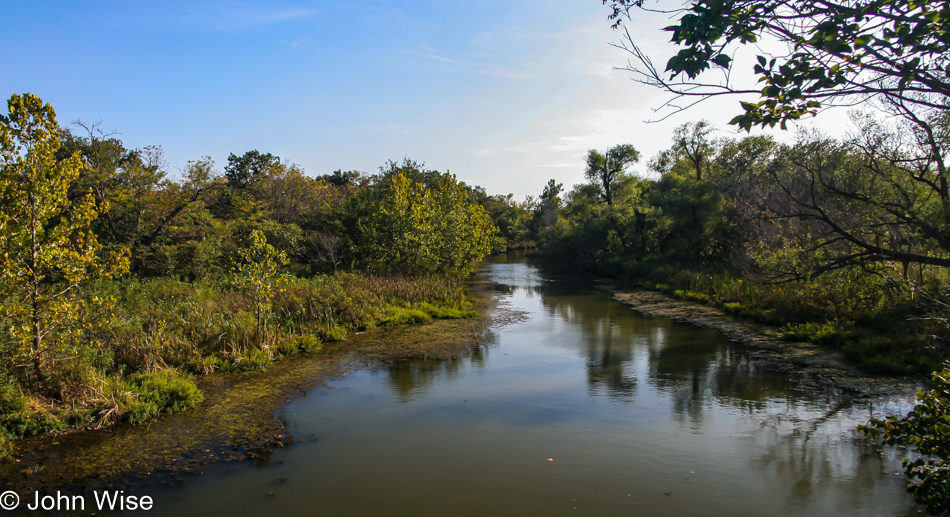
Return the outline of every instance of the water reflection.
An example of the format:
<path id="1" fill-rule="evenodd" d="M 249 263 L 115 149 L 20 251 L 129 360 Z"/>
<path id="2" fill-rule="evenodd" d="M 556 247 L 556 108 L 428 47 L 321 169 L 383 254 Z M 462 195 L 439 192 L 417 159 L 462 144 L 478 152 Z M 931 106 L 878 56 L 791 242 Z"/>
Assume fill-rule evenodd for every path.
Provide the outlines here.
<path id="1" fill-rule="evenodd" d="M 764 369 L 715 332 L 637 315 L 586 280 L 543 274 L 524 262 L 489 263 L 481 272 L 485 283 L 495 282 L 503 302 L 529 316 L 523 321 L 494 329 L 494 344 L 467 357 L 448 359 L 417 357 L 349 377 L 328 395 L 301 399 L 287 406 L 293 434 L 314 434 L 320 441 L 294 450 L 271 474 L 208 481 L 199 498 L 206 500 L 217 482 L 224 497 L 216 501 L 215 514 L 229 502 L 234 515 L 310 515 L 316 506 L 322 515 L 854 515 L 913 515 L 916 511 L 898 477 L 899 457 L 881 458 L 877 447 L 855 436 L 854 426 L 867 420 L 868 406 L 853 402 L 838 391 L 814 389 L 787 374 Z M 289 478 L 291 482 L 274 487 L 274 478 Z M 163 514 L 175 515 L 176 506 L 168 505 Z"/>
<path id="2" fill-rule="evenodd" d="M 591 279 L 563 277 L 549 274 L 546 280 L 535 267 L 524 262 L 492 265 L 486 275 L 498 282 L 500 291 L 510 294 L 524 293 L 527 298 L 539 297 L 544 310 L 554 319 L 567 324 L 571 330 L 563 332 L 574 338 L 571 342 L 585 358 L 589 393 L 631 402 L 635 396 L 638 384 L 637 370 L 643 370 L 651 387 L 669 397 L 674 412 L 692 425 L 700 425 L 705 412 L 715 404 L 751 412 L 763 410 L 771 400 L 785 398 L 796 383 L 783 375 L 768 371 L 722 337 L 717 331 L 678 324 L 665 319 L 638 317 L 627 307 L 613 300 L 608 293 L 593 289 Z"/>
<path id="3" fill-rule="evenodd" d="M 803 507 L 824 500 L 838 509 L 854 510 L 864 508 L 873 508 L 879 501 L 877 492 L 883 483 L 890 481 L 894 474 L 883 469 L 876 445 L 855 436 L 854 425 L 866 422 L 866 413 L 844 399 L 837 393 L 827 393 L 828 396 L 808 406 L 789 404 L 782 411 L 769 414 L 760 420 L 759 427 L 752 434 L 750 439 L 759 453 L 751 458 L 749 466 L 774 488 L 774 492 L 783 496 L 783 505 L 790 507 Z M 916 510 L 907 509 L 907 514 L 913 514 Z"/>
<path id="4" fill-rule="evenodd" d="M 400 403 L 407 403 L 424 395 L 433 385 L 437 379 L 444 380 L 453 380 L 458 378 L 460 372 L 468 368 L 483 368 L 488 350 L 479 348 L 472 351 L 471 356 L 446 359 L 434 358 L 425 356 L 400 360 L 384 369 L 388 384 Z"/>

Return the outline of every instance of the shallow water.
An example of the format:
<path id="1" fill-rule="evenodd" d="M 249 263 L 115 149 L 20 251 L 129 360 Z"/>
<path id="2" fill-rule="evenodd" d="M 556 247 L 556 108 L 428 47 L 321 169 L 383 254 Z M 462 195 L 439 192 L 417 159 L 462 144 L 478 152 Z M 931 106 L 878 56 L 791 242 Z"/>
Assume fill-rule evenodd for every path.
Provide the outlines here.
<path id="1" fill-rule="evenodd" d="M 294 437 L 317 437 L 275 452 L 267 462 L 219 464 L 187 482 L 183 488 L 146 488 L 135 491 L 156 499 L 151 515 L 703 515 L 920 515 L 905 490 L 896 451 L 879 448 L 855 434 L 855 425 L 866 422 L 871 411 L 899 412 L 911 406 L 908 400 L 853 402 L 841 393 L 758 365 L 716 332 L 660 319 L 642 317 L 585 281 L 550 276 L 518 258 L 485 263 L 478 275 L 496 283 L 504 306 L 525 312 L 523 319 L 492 330 L 492 345 L 460 359 L 411 358 L 382 369 L 359 371 L 288 404 L 279 412 Z"/>

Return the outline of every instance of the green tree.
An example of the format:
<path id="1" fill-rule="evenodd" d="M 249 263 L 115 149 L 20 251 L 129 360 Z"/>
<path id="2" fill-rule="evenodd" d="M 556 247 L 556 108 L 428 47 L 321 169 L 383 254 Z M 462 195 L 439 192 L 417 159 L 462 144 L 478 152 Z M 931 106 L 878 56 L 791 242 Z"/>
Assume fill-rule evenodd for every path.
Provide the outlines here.
<path id="1" fill-rule="evenodd" d="M 76 122 L 88 135 L 78 136 L 66 130 L 61 131 L 62 144 L 56 158 L 66 159 L 79 152 L 84 165 L 81 175 L 71 188 L 70 199 L 79 199 L 91 192 L 96 200 L 100 214 L 92 226 L 100 243 L 107 248 L 129 248 L 131 253 L 131 270 L 139 274 L 147 274 L 148 269 L 145 264 L 167 240 L 171 227 L 178 225 L 183 217 L 189 213 L 215 183 L 212 160 L 208 158 L 188 164 L 183 181 L 170 181 L 165 171 L 166 166 L 161 148 L 153 146 L 131 150 L 127 149 L 119 139 L 103 133 L 98 124 L 88 125 Z"/>
<path id="2" fill-rule="evenodd" d="M 70 347 L 78 344 L 81 303 L 76 295 L 77 287 L 94 277 L 110 277 L 128 270 L 128 253 L 114 253 L 105 260 L 98 255 L 100 246 L 89 226 L 108 205 L 98 205 L 91 193 L 71 202 L 68 198 L 69 189 L 82 172 L 83 165 L 78 152 L 62 160 L 55 159 L 60 146 L 59 133 L 53 108 L 33 94 L 13 95 L 8 101 L 8 114 L 0 119 L 0 262 L 5 300 L 2 308 L 10 324 L 7 330 L 14 346 L 13 354 L 27 359 L 32 366 L 33 379 L 40 390 L 49 392 L 45 366 L 52 360 L 68 356 Z M 49 337 L 54 330 L 59 332 L 59 349 L 49 345 Z"/>
<path id="3" fill-rule="evenodd" d="M 354 229 L 353 233 L 357 246 L 358 259 L 371 269 L 410 272 L 431 272 L 444 273 L 465 277 L 473 271 L 472 264 L 490 252 L 492 238 L 497 231 L 482 206 L 474 202 L 475 193 L 451 174 L 424 170 L 422 165 L 406 158 L 401 164 L 390 162 L 383 167 L 373 186 L 362 191 L 351 207 L 347 226 Z"/>
<path id="4" fill-rule="evenodd" d="M 557 183 L 554 179 L 550 179 L 541 194 L 532 222 L 532 228 L 535 234 L 539 236 L 547 230 L 556 224 L 563 203 L 560 195 L 563 191 L 563 184 Z"/>
<path id="5" fill-rule="evenodd" d="M 250 150 L 240 156 L 230 153 L 228 159 L 228 163 L 225 167 L 225 175 L 228 187 L 242 189 L 246 188 L 272 172 L 274 168 L 280 164 L 280 158 L 269 153 L 261 153 L 256 150 Z"/>
<path id="6" fill-rule="evenodd" d="M 891 417 L 882 420 L 873 418 L 869 426 L 857 426 L 860 432 L 873 438 L 881 438 L 887 445 L 910 444 L 916 448 L 917 457 L 904 459 L 903 464 L 908 481 L 908 488 L 915 496 L 918 502 L 926 505 L 930 513 L 937 515 L 947 515 L 950 511 L 950 430 L 950 369 L 933 375 L 934 388 L 928 391 L 921 391 L 917 393 L 918 402 L 914 409 L 903 418 Z"/>
<path id="7" fill-rule="evenodd" d="M 259 230 L 253 230 L 249 236 L 245 245 L 238 250 L 240 261 L 232 270 L 231 283 L 252 300 L 257 328 L 258 345 L 265 346 L 267 341 L 267 324 L 272 312 L 273 297 L 289 279 L 287 275 L 280 273 L 280 268 L 286 265 L 289 261 L 287 254 L 268 244 L 266 236 Z"/>
<path id="8" fill-rule="evenodd" d="M 768 190 L 766 210 L 787 221 L 813 234 L 805 249 L 827 258 L 810 269 L 820 272 L 866 262 L 894 261 L 950 267 L 950 175 L 948 158 L 950 144 L 950 3 L 903 0 L 856 0 L 838 3 L 770 0 L 708 1 L 692 0 L 676 11 L 676 23 L 666 28 L 681 50 L 669 59 L 661 72 L 628 35 L 626 47 L 640 62 L 634 70 L 643 81 L 680 96 L 703 100 L 729 94 L 758 94 L 759 102 L 741 102 L 743 112 L 731 121 L 742 128 L 780 125 L 831 106 L 875 99 L 877 107 L 897 122 L 890 127 L 871 118 L 857 121 L 859 135 L 840 145 L 795 145 L 782 154 L 788 159 L 773 171 L 781 191 Z M 730 57 L 738 47 L 769 39 L 785 43 L 789 51 L 778 56 L 761 52 L 749 66 L 761 85 L 737 85 L 730 82 L 736 65 Z M 616 27 L 629 17 L 631 8 L 643 7 L 643 0 L 608 0 Z M 730 72 L 725 83 L 699 76 L 712 68 Z M 677 103 L 684 109 L 693 104 Z"/>
<path id="9" fill-rule="evenodd" d="M 714 143 L 707 138 L 714 130 L 708 121 L 702 120 L 698 122 L 685 124 L 674 129 L 673 141 L 675 149 L 687 160 L 694 170 L 697 180 L 701 181 L 704 173 L 708 168 L 715 155 L 716 148 Z"/>
<path id="10" fill-rule="evenodd" d="M 617 183 L 623 176 L 629 166 L 639 161 L 640 156 L 638 151 L 631 144 L 620 144 L 611 148 L 604 154 L 592 149 L 588 151 L 587 164 L 585 175 L 590 181 L 600 186 L 604 201 L 609 205 L 613 203 L 614 191 Z"/>
<path id="11" fill-rule="evenodd" d="M 743 113 L 731 121 L 743 128 L 780 125 L 833 105 L 852 105 L 857 100 L 874 96 L 915 113 L 945 110 L 950 90 L 950 5 L 946 1 L 920 2 L 913 0 L 852 0 L 841 2 L 815 2 L 804 0 L 690 0 L 684 5 L 671 5 L 669 13 L 677 17 L 674 24 L 664 28 L 681 49 L 668 59 L 663 70 L 658 69 L 629 34 L 620 46 L 630 52 L 640 65 L 631 68 L 643 82 L 697 102 L 716 96 L 738 94 L 761 94 L 759 102 L 741 102 Z M 750 69 L 759 81 L 751 84 L 734 84 L 732 78 L 743 74 L 727 74 L 724 81 L 705 81 L 699 76 L 710 69 L 732 70 L 735 50 L 742 45 L 754 45 L 767 39 L 782 42 L 789 51 L 777 54 L 760 51 Z M 631 8 L 642 8 L 645 0 L 602 0 L 611 7 L 615 29 L 631 16 Z M 673 108 L 686 109 L 696 102 Z"/>

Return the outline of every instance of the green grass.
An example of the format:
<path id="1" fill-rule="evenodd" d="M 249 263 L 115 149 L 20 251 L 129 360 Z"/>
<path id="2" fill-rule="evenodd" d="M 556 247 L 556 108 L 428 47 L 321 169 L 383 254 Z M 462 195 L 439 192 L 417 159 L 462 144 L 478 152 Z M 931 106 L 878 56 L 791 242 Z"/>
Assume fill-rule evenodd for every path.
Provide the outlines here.
<path id="1" fill-rule="evenodd" d="M 764 284 L 719 273 L 701 273 L 679 270 L 656 272 L 656 276 L 638 279 L 635 284 L 642 288 L 671 294 L 674 298 L 717 306 L 733 316 L 780 327 L 786 339 L 811 342 L 842 350 L 848 360 L 869 373 L 892 374 L 927 374 L 939 367 L 949 357 L 937 344 L 948 335 L 948 330 L 939 325 L 940 318 L 927 318 L 935 308 L 915 300 L 912 294 L 882 277 L 841 272 L 826 275 L 815 280 L 772 284 Z"/>
<path id="2" fill-rule="evenodd" d="M 15 367 L 8 351 L 20 346 L 0 334 L 0 368 L 0 457 L 8 450 L 9 439 L 76 428 L 105 426 L 123 420 L 138 424 L 151 421 L 163 414 L 191 410 L 202 398 L 193 377 L 217 371 L 232 372 L 263 370 L 283 355 L 319 351 L 324 342 L 345 341 L 350 333 L 375 326 L 426 323 L 439 318 L 471 318 L 464 287 L 459 280 L 440 276 L 388 276 L 342 273 L 293 280 L 274 297 L 272 308 L 259 327 L 253 301 L 224 284 L 211 281 L 186 282 L 168 278 L 101 281 L 84 292 L 88 314 L 78 339 L 61 349 L 71 352 L 48 364 L 48 382 L 54 386 L 44 392 L 60 394 L 58 399 L 35 394 L 29 370 Z M 51 349 L 59 347 L 55 333 L 46 341 Z"/>

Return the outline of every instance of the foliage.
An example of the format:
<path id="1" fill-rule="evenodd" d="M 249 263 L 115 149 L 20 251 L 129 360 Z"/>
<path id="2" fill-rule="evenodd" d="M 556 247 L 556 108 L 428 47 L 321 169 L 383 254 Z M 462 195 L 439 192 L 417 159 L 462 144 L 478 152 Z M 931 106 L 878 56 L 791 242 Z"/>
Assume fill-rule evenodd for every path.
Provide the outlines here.
<path id="1" fill-rule="evenodd" d="M 83 167 L 77 153 L 62 161 L 55 159 L 60 145 L 54 110 L 33 94 L 12 95 L 8 102 L 9 115 L 0 118 L 0 274 L 3 280 L 3 306 L 6 354 L 13 364 L 31 363 L 34 384 L 41 392 L 53 393 L 47 370 L 49 364 L 75 354 L 80 342 L 83 305 L 76 295 L 77 287 L 93 278 L 114 276 L 128 270 L 128 257 L 120 251 L 104 259 L 98 255 L 100 246 L 89 227 L 100 211 L 91 194 L 70 202 L 67 193 Z"/>
<path id="2" fill-rule="evenodd" d="M 695 123 L 687 123 L 674 129 L 672 149 L 662 152 L 651 160 L 650 168 L 662 174 L 673 172 L 674 165 L 690 165 L 697 181 L 702 181 L 704 173 L 709 169 L 712 159 L 716 153 L 716 144 L 708 139 L 708 135 L 713 132 L 713 128 L 708 121 L 702 120 Z"/>
<path id="3" fill-rule="evenodd" d="M 621 180 L 629 166 L 639 161 L 639 153 L 631 144 L 620 144 L 611 148 L 604 154 L 592 149 L 588 151 L 585 174 L 586 178 L 599 187 L 604 200 L 608 206 L 612 204 L 614 192 L 617 182 Z"/>
<path id="4" fill-rule="evenodd" d="M 905 416 L 901 418 L 894 416 L 883 419 L 872 419 L 868 426 L 857 426 L 860 432 L 875 439 L 880 438 L 888 445 L 902 443 L 912 445 L 916 448 L 916 457 L 903 459 L 903 463 L 908 482 L 908 488 L 919 502 L 926 505 L 929 512 L 936 515 L 945 515 L 950 513 L 950 446 L 950 379 L 950 370 L 933 373 L 933 389 L 917 392 L 918 404 Z"/>
<path id="5" fill-rule="evenodd" d="M 154 420 L 162 413 L 173 413 L 187 411 L 203 400 L 203 395 L 193 380 L 169 370 L 163 370 L 155 372 L 144 372 L 135 374 L 130 377 L 134 392 L 139 397 L 129 411 L 129 421 L 134 424 L 144 423 Z"/>
<path id="6" fill-rule="evenodd" d="M 487 254 L 491 248 L 491 238 L 496 231 L 483 207 L 469 200 L 471 192 L 451 174 L 423 170 L 422 165 L 407 159 L 401 165 L 391 161 L 377 179 L 373 189 L 363 191 L 354 201 L 356 209 L 352 211 L 351 225 L 356 228 L 356 244 L 361 261 L 371 270 L 420 273 L 443 273 L 461 277 L 467 276 L 473 271 L 472 264 Z"/>
<path id="7" fill-rule="evenodd" d="M 870 372 L 907 374 L 927 372 L 948 356 L 945 306 L 914 296 L 924 288 L 935 294 L 929 299 L 944 299 L 948 277 L 937 262 L 945 259 L 939 233 L 923 229 L 924 220 L 936 225 L 942 218 L 941 202 L 925 192 L 931 188 L 925 181 L 917 182 L 881 158 L 881 146 L 873 153 L 866 152 L 852 139 L 838 141 L 805 134 L 798 143 L 782 146 L 765 137 L 708 140 L 709 126 L 689 123 L 674 130 L 672 146 L 649 163 L 659 179 L 621 175 L 612 205 L 606 206 L 598 180 L 573 187 L 551 231 L 543 235 L 541 245 L 545 258 L 566 268 L 586 270 L 648 284 L 680 298 L 719 306 L 731 314 L 782 327 L 790 337 L 839 348 L 845 357 Z M 917 263 L 888 261 L 887 247 L 907 257 L 930 257 Z M 870 134 L 885 142 L 892 134 L 876 126 Z M 876 167 L 882 174 L 868 184 L 860 180 Z M 804 210 L 804 199 L 821 198 L 811 210 Z M 861 247 L 861 242 L 874 244 L 873 253 Z M 887 203 L 869 201 L 875 197 L 887 199 Z M 915 282 L 903 280 L 911 271 Z M 697 161 L 697 148 L 703 152 L 702 161 Z"/>
<path id="8" fill-rule="evenodd" d="M 913 0 L 855 0 L 837 3 L 773 0 L 696 1 L 672 8 L 677 21 L 664 29 L 681 49 L 667 61 L 663 72 L 656 68 L 629 35 L 626 47 L 642 65 L 636 70 L 644 81 L 681 96 L 703 99 L 724 94 L 759 93 L 762 99 L 757 103 L 741 102 L 744 113 L 731 121 L 741 127 L 782 125 L 827 106 L 852 103 L 857 98 L 876 96 L 913 110 L 944 110 L 950 90 L 950 38 L 950 7 L 944 2 L 917 2 Z M 775 55 L 761 50 L 751 68 L 762 90 L 731 84 L 727 75 L 725 83 L 696 81 L 703 72 L 713 69 L 730 70 L 737 47 L 757 44 L 766 40 L 777 40 L 789 49 L 787 53 Z M 611 7 L 615 29 L 630 15 L 630 9 L 644 6 L 643 0 L 602 0 Z M 669 81 L 661 76 L 670 73 Z"/>
<path id="9" fill-rule="evenodd" d="M 486 254 L 496 231 L 481 204 L 489 196 L 456 180 L 451 174 L 392 164 L 376 178 L 353 170 L 312 178 L 299 167 L 257 150 L 230 156 L 222 176 L 208 157 L 189 163 L 179 180 L 169 179 L 160 148 L 127 149 L 119 138 L 78 122 L 81 134 L 57 126 L 52 108 L 30 94 L 10 98 L 8 115 L 0 118 L 0 273 L 4 280 L 0 300 L 0 456 L 9 452 L 8 439 L 72 428 L 100 427 L 120 421 L 147 422 L 164 413 L 188 410 L 202 399 L 192 374 L 265 369 L 280 355 L 318 351 L 324 341 L 345 341 L 351 332 L 375 326 L 473 316 L 458 278 L 471 272 L 472 262 Z M 517 231 L 512 242 L 526 238 L 532 213 L 526 205 L 511 211 Z M 391 231 L 387 249 L 371 239 Z M 390 263 L 389 249 L 398 249 L 402 258 Z M 371 267 L 387 276 L 369 275 L 359 267 Z M 131 268 L 132 277 L 113 279 Z"/>
<path id="10" fill-rule="evenodd" d="M 795 144 L 781 147 L 767 172 L 773 187 L 749 198 L 759 205 L 761 212 L 774 216 L 772 224 L 785 227 L 778 234 L 797 240 L 803 253 L 798 258 L 799 274 L 819 274 L 828 270 L 860 264 L 887 262 L 926 264 L 944 267 L 950 266 L 950 227 L 948 221 L 950 199 L 943 173 L 933 157 L 925 157 L 929 148 L 906 141 L 906 133 L 868 118 L 858 118 L 860 134 L 842 141 L 803 132 Z M 788 248 L 774 239 L 766 239 L 767 244 L 774 249 Z"/>
<path id="11" fill-rule="evenodd" d="M 251 150 L 240 156 L 231 153 L 228 158 L 228 164 L 225 168 L 225 176 L 229 187 L 237 189 L 245 189 L 272 172 L 272 169 L 279 166 L 280 158 L 268 153 L 261 153 L 256 150 Z"/>
<path id="12" fill-rule="evenodd" d="M 231 282 L 236 288 L 250 298 L 254 306 L 254 314 L 256 322 L 258 345 L 263 345 L 267 338 L 267 321 L 271 314 L 273 298 L 287 280 L 287 276 L 279 272 L 280 267 L 286 265 L 289 261 L 285 253 L 276 249 L 268 243 L 265 234 L 258 230 L 254 230 L 249 237 L 247 245 L 238 250 L 240 261 L 238 265 L 234 267 Z"/>

